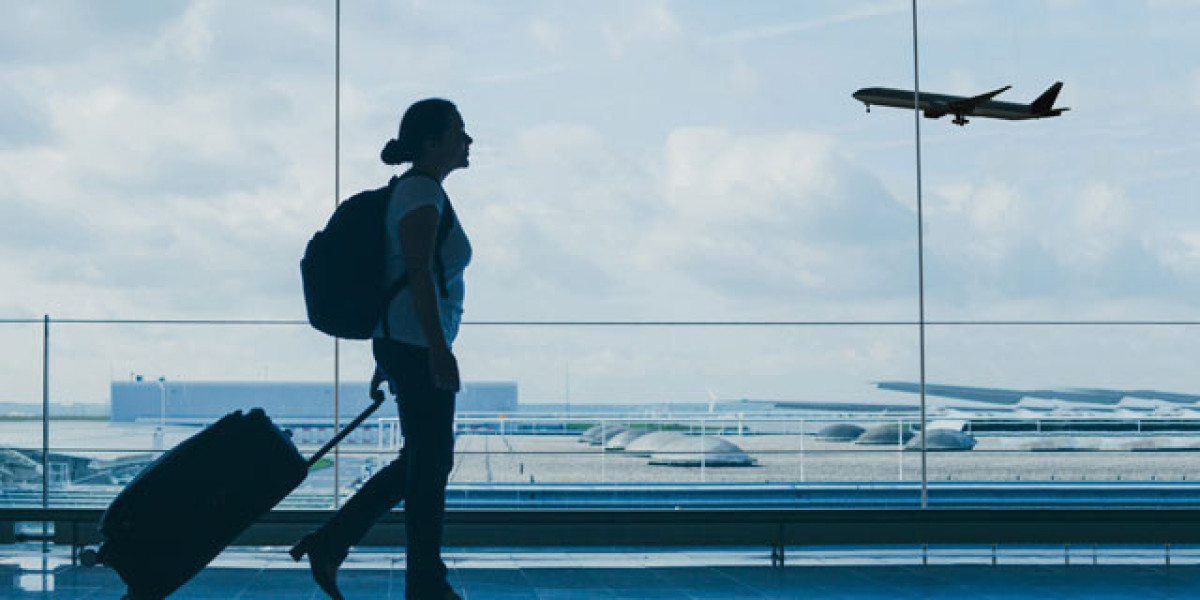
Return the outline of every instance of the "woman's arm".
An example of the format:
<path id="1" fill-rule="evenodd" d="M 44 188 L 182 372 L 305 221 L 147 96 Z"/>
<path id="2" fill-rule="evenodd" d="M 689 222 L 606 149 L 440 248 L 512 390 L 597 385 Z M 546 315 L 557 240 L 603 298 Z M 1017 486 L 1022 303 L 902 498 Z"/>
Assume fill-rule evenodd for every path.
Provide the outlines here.
<path id="1" fill-rule="evenodd" d="M 455 391 L 459 390 L 459 378 L 456 360 L 450 351 L 441 325 L 438 300 L 432 265 L 439 214 L 434 206 L 424 206 L 413 210 L 401 219 L 399 234 L 406 271 L 408 275 L 416 314 L 420 326 L 430 347 L 430 365 L 435 385 L 441 388 Z"/>

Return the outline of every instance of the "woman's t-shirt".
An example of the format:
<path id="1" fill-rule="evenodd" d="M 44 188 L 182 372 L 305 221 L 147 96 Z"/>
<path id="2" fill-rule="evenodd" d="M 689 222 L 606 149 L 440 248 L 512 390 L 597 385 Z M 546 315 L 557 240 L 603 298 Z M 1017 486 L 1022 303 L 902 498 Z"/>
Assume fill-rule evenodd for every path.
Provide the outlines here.
<path id="1" fill-rule="evenodd" d="M 450 216 L 444 212 L 448 199 L 440 184 L 432 178 L 424 175 L 413 175 L 403 178 L 395 184 L 385 217 L 386 239 L 385 282 L 390 285 L 399 279 L 406 271 L 399 235 L 401 220 L 412 211 L 425 206 L 434 206 L 442 219 Z M 452 344 L 457 335 L 461 321 L 465 291 L 464 272 L 471 259 L 471 246 L 460 222 L 456 219 L 440 249 L 440 254 L 444 271 L 447 295 L 443 297 L 440 289 L 436 263 L 432 265 L 442 328 L 447 343 Z M 404 343 L 428 347 L 429 343 L 419 323 L 413 301 L 412 286 L 407 284 L 391 301 L 388 313 L 390 334 L 390 339 Z M 373 333 L 375 338 L 385 338 L 382 320 Z"/>

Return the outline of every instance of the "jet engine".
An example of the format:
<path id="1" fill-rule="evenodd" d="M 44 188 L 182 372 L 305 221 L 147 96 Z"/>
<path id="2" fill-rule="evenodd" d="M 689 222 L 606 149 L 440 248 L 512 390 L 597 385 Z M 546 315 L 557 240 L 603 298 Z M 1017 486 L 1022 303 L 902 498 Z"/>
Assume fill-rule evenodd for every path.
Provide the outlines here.
<path id="1" fill-rule="evenodd" d="M 950 112 L 949 105 L 948 107 L 945 103 L 935 102 L 929 105 L 924 111 L 924 116 L 928 118 L 935 119 L 942 117 Z"/>

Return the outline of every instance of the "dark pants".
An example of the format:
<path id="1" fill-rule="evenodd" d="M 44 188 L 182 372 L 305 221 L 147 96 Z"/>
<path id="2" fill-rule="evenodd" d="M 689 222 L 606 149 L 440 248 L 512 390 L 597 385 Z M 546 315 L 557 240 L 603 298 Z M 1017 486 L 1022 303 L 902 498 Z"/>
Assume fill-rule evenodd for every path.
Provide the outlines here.
<path id="1" fill-rule="evenodd" d="M 455 393 L 434 387 L 430 373 L 427 348 L 377 339 L 373 346 L 376 361 L 388 376 L 396 393 L 404 442 L 398 458 L 372 476 L 356 494 L 321 528 L 319 535 L 329 547 L 340 550 L 356 544 L 373 524 L 404 499 L 407 550 L 406 588 L 408 592 L 438 590 L 446 587 L 447 570 L 441 558 L 446 483 L 453 465 Z"/>

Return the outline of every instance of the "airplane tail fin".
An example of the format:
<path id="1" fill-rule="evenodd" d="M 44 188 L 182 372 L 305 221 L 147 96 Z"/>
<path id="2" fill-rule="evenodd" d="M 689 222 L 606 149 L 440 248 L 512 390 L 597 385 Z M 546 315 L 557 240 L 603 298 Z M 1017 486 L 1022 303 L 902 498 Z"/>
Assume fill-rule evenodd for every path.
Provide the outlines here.
<path id="1" fill-rule="evenodd" d="M 1051 111 L 1063 84 L 1062 82 L 1056 82 L 1032 102 L 1031 108 L 1034 113 L 1047 113 Z"/>

